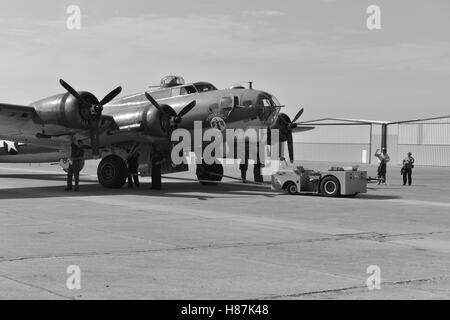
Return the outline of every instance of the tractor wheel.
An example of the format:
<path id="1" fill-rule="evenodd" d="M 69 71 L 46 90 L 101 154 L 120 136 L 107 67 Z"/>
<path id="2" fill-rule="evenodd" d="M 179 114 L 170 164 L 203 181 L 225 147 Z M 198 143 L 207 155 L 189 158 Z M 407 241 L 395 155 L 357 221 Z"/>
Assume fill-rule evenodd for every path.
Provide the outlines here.
<path id="1" fill-rule="evenodd" d="M 298 193 L 298 189 L 296 184 L 293 182 L 291 182 L 287 185 L 286 190 L 289 194 L 294 195 Z"/>
<path id="2" fill-rule="evenodd" d="M 340 195 L 340 184 L 336 177 L 331 176 L 327 176 L 322 179 L 322 180 L 320 184 L 320 189 L 323 195 L 329 197 L 336 197 Z"/>

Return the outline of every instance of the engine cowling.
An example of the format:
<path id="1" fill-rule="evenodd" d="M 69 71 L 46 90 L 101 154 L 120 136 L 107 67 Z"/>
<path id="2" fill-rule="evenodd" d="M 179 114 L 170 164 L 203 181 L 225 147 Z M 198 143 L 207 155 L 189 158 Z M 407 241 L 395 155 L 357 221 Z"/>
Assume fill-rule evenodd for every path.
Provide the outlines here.
<path id="1" fill-rule="evenodd" d="M 171 107 L 167 105 L 161 105 L 165 112 L 165 115 L 161 115 L 157 109 L 153 107 L 149 108 L 146 117 L 146 122 L 144 130 L 146 134 L 151 135 L 162 137 L 169 137 L 172 131 L 172 124 L 169 117 L 172 117 L 176 115 L 175 111 Z"/>
<path id="2" fill-rule="evenodd" d="M 31 104 L 35 108 L 38 115 L 44 124 L 54 124 L 76 129 L 88 129 L 89 127 L 88 122 L 90 110 L 88 107 L 81 105 L 77 99 L 69 93 L 60 94 L 37 101 Z M 89 92 L 79 92 L 79 93 L 87 103 L 98 104 L 97 98 Z"/>
<path id="3" fill-rule="evenodd" d="M 63 126 L 74 129 L 89 129 L 89 125 L 88 120 L 90 111 L 89 107 L 83 106 L 74 96 L 68 93 L 51 96 L 35 102 L 30 105 L 35 108 L 38 115 L 44 124 L 54 124 Z M 143 131 L 148 135 L 159 137 L 168 137 L 171 132 L 171 124 L 169 118 L 165 116 L 161 116 L 159 112 L 155 107 L 146 105 L 133 107 L 123 106 L 123 109 L 117 111 L 117 108 L 113 113 L 114 119 L 120 131 L 132 131 L 136 130 Z M 93 104 L 98 104 L 98 101 L 94 95 L 88 92 L 78 92 L 86 102 Z M 175 111 L 168 105 L 161 105 L 167 115 L 174 116 L 176 115 Z"/>
<path id="4" fill-rule="evenodd" d="M 124 106 L 123 109 L 114 112 L 114 119 L 120 131 L 142 131 L 147 135 L 158 137 L 168 137 L 171 132 L 171 124 L 169 118 L 160 115 L 159 111 L 152 106 L 144 106 L 128 107 Z M 175 111 L 168 105 L 162 105 L 167 114 L 171 115 L 175 115 Z"/>

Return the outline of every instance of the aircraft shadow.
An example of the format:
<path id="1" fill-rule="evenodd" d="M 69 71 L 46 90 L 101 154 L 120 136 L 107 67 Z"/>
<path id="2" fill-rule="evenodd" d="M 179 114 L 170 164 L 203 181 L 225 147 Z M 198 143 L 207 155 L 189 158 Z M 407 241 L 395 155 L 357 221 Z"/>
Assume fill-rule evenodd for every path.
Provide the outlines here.
<path id="1" fill-rule="evenodd" d="M 66 181 L 66 174 L 0 174 L 0 179 L 16 179 L 35 180 L 56 181 Z M 80 181 L 83 182 L 91 182 L 96 180 L 94 180 L 85 178 L 84 179 L 82 175 L 80 175 Z"/>
<path id="2" fill-rule="evenodd" d="M 90 179 L 86 177 L 80 176 L 80 189 L 78 192 L 70 191 L 65 191 L 66 174 L 1 174 L 0 178 L 7 179 L 41 180 L 46 181 L 60 181 L 62 185 L 56 186 L 47 186 L 16 188 L 10 188 L 0 189 L 0 199 L 16 199 L 39 198 L 94 196 L 123 195 L 135 195 L 153 197 L 162 197 L 185 198 L 203 200 L 219 198 L 238 198 L 246 195 L 251 196 L 258 195 L 271 198 L 280 196 L 295 197 L 323 197 L 320 195 L 309 194 L 293 196 L 281 193 L 271 191 L 268 186 L 267 189 L 249 184 L 242 184 L 236 183 L 232 185 L 225 184 L 221 184 L 214 186 L 205 186 L 196 181 L 171 181 L 163 182 L 163 190 L 154 190 L 150 189 L 151 183 L 141 183 L 141 188 L 128 188 L 127 183 L 121 189 L 108 189 L 103 187 L 94 179 Z M 355 197 L 344 197 L 350 199 L 382 200 L 398 199 L 403 197 L 390 195 L 372 194 L 367 193 L 365 194 L 360 194 Z M 378 191 L 381 189 L 368 187 L 368 191 Z M 201 193 L 200 195 L 191 193 Z"/>
<path id="3" fill-rule="evenodd" d="M 80 183 L 80 189 L 78 192 L 70 191 L 65 191 L 65 182 L 58 186 L 47 186 L 0 189 L 0 199 L 16 199 L 39 198 L 66 197 L 74 197 L 124 195 L 134 195 L 152 197 L 163 197 L 184 198 L 204 200 L 219 198 L 235 198 L 244 196 L 257 195 L 268 197 L 275 197 L 281 194 L 258 188 L 243 184 L 242 187 L 238 185 L 228 186 L 230 185 L 204 186 L 197 182 L 163 182 L 163 190 L 154 190 L 150 189 L 151 183 L 141 183 L 140 188 L 128 188 L 127 183 L 121 189 L 108 189 L 103 187 L 97 183 L 92 183 L 86 184 Z M 191 194 L 193 193 L 202 193 L 200 194 Z"/>
<path id="4" fill-rule="evenodd" d="M 349 196 L 348 196 L 344 198 L 351 199 L 360 199 L 365 200 L 363 199 L 370 200 L 386 200 L 399 199 L 403 198 L 401 196 L 385 195 L 380 195 L 365 193 L 367 194 L 358 194 L 358 195 L 353 197 Z"/>

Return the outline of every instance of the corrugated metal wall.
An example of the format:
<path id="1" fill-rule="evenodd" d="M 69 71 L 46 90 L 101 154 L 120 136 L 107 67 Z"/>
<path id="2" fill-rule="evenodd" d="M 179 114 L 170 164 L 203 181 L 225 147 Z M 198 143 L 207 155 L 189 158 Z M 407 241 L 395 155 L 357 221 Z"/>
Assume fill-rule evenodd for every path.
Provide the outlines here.
<path id="1" fill-rule="evenodd" d="M 294 150 L 295 158 L 300 160 L 315 161 L 329 161 L 359 163 L 369 163 L 370 145 L 370 126 L 339 126 L 317 126 L 314 130 L 301 133 L 294 135 L 295 143 Z M 365 154 L 365 159 L 362 158 Z"/>
<path id="2" fill-rule="evenodd" d="M 405 158 L 407 153 L 412 152 L 417 164 L 419 165 L 440 166 L 450 166 L 450 118 L 443 118 L 441 119 L 417 122 L 413 123 L 401 124 L 398 127 L 398 155 L 399 163 Z"/>
<path id="3" fill-rule="evenodd" d="M 364 162 L 368 164 L 368 157 L 370 146 L 369 144 L 352 144 L 330 143 L 295 143 L 295 150 L 294 154 L 296 159 L 308 161 L 333 161 L 340 162 L 363 163 L 363 150 L 366 150 L 366 158 Z"/>

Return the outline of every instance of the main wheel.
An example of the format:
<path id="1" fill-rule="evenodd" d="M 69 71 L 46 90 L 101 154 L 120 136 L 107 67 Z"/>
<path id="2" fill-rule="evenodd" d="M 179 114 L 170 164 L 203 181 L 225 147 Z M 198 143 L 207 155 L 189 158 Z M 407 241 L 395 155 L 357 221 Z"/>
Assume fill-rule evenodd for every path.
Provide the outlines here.
<path id="1" fill-rule="evenodd" d="M 196 169 L 196 173 L 197 177 L 201 184 L 206 185 L 216 185 L 222 180 L 224 172 L 222 164 L 218 163 L 214 163 L 209 165 L 205 163 L 201 164 L 198 164 Z"/>
<path id="2" fill-rule="evenodd" d="M 126 164 L 124 160 L 118 156 L 114 155 L 111 155 L 104 158 L 100 163 L 97 170 L 97 174 L 99 183 L 106 188 L 121 188 L 124 184 L 126 180 L 128 172 Z"/>
<path id="3" fill-rule="evenodd" d="M 330 176 L 326 176 L 328 177 L 324 177 L 320 184 L 320 189 L 323 195 L 329 197 L 336 197 L 340 195 L 340 184 L 336 177 Z"/>

